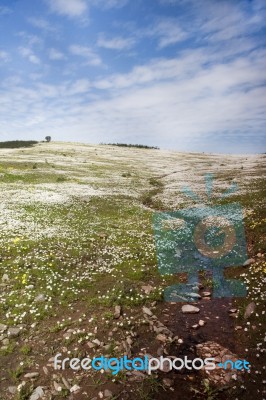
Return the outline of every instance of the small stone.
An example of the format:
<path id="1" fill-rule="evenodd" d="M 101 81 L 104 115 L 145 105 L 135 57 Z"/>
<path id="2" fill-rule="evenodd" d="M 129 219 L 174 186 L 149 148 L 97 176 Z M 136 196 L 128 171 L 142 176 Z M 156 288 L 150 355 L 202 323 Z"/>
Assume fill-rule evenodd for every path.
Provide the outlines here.
<path id="1" fill-rule="evenodd" d="M 34 300 L 36 302 L 40 302 L 38 303 L 42 302 L 45 302 L 46 300 L 46 296 L 43 294 L 38 294 L 40 295 L 36 296 Z"/>
<path id="2" fill-rule="evenodd" d="M 132 339 L 129 337 L 126 339 L 128 345 L 131 346 L 133 343 Z"/>
<path id="3" fill-rule="evenodd" d="M 151 316 L 153 316 L 153 315 L 152 311 L 148 308 L 144 306 L 142 309 L 144 314 Z"/>
<path id="4" fill-rule="evenodd" d="M 92 339 L 92 343 L 96 344 L 98 346 L 102 345 L 101 344 L 101 343 L 98 339 L 94 339 L 93 341 Z"/>
<path id="5" fill-rule="evenodd" d="M 81 389 L 80 388 L 79 386 L 75 384 L 75 385 L 70 388 L 70 392 L 73 393 L 77 392 Z"/>
<path id="6" fill-rule="evenodd" d="M 2 278 L 2 282 L 8 282 L 9 280 L 9 276 L 7 274 L 3 274 Z"/>
<path id="7" fill-rule="evenodd" d="M 254 313 L 256 306 L 257 305 L 253 302 L 251 302 L 246 308 L 244 315 L 245 320 L 246 319 L 250 317 L 252 313 L 253 314 Z"/>
<path id="8" fill-rule="evenodd" d="M 156 337 L 156 339 L 160 341 L 165 342 L 167 341 L 167 337 L 166 336 L 162 334 L 158 334 Z"/>
<path id="9" fill-rule="evenodd" d="M 23 376 L 26 378 L 33 379 L 38 377 L 39 375 L 39 373 L 37 372 L 31 372 L 33 373 L 28 373 Z"/>
<path id="10" fill-rule="evenodd" d="M 211 292 L 206 291 L 202 293 L 203 297 L 210 297 L 211 296 Z"/>
<path id="11" fill-rule="evenodd" d="M 149 295 L 154 288 L 150 285 L 146 285 L 148 286 L 142 286 L 141 288 L 145 293 L 145 294 Z"/>
<path id="12" fill-rule="evenodd" d="M 17 389 L 17 387 L 15 386 L 9 386 L 8 389 L 9 393 L 14 394 L 16 393 Z"/>
<path id="13" fill-rule="evenodd" d="M 89 348 L 94 348 L 96 345 L 90 341 L 88 341 L 87 344 Z"/>
<path id="14" fill-rule="evenodd" d="M 30 397 L 29 400 L 37 400 L 41 399 L 44 395 L 44 392 L 41 386 L 38 386 L 33 392 Z"/>
<path id="15" fill-rule="evenodd" d="M 55 381 L 53 383 L 54 387 L 57 392 L 61 392 L 62 390 L 62 386 L 60 385 Z"/>
<path id="16" fill-rule="evenodd" d="M 121 306 L 117 305 L 116 304 L 115 309 L 114 318 L 117 319 L 120 317 L 121 313 Z"/>
<path id="17" fill-rule="evenodd" d="M 203 320 L 199 320 L 198 324 L 201 328 L 202 327 L 204 326 L 206 322 Z"/>
<path id="18" fill-rule="evenodd" d="M 113 395 L 111 391 L 107 389 L 105 389 L 104 392 L 104 397 L 109 398 L 113 396 Z"/>
<path id="19" fill-rule="evenodd" d="M 11 339 L 12 338 L 19 336 L 21 330 L 18 328 L 13 327 L 12 329 L 12 327 L 8 329 L 8 335 Z"/>
<path id="20" fill-rule="evenodd" d="M 255 259 L 253 258 L 251 258 L 247 260 L 243 263 L 243 266 L 249 266 L 251 264 L 255 263 Z"/>
<path id="21" fill-rule="evenodd" d="M 192 292 L 190 293 L 186 293 L 186 296 L 197 299 L 201 299 L 201 295 L 200 295 L 197 293 Z"/>
<path id="22" fill-rule="evenodd" d="M 183 305 L 182 308 L 182 313 L 186 314 L 190 314 L 199 313 L 200 309 L 194 306 L 190 305 Z"/>
<path id="23" fill-rule="evenodd" d="M 7 325 L 0 323 L 0 332 L 2 333 L 6 331 L 8 327 L 7 326 Z"/>
<path id="24" fill-rule="evenodd" d="M 63 376 L 62 378 L 62 381 L 66 388 L 69 389 L 70 389 L 70 386 L 67 380 L 67 378 L 66 380 Z"/>
<path id="25" fill-rule="evenodd" d="M 242 326 L 237 326 L 236 325 L 235 330 L 242 330 Z"/>
<path id="26" fill-rule="evenodd" d="M 199 327 L 199 325 L 197 324 L 193 325 L 192 326 L 193 329 L 198 329 Z"/>
<path id="27" fill-rule="evenodd" d="M 2 343 L 4 344 L 2 345 L 8 346 L 10 342 L 8 338 L 4 338 L 6 339 L 3 339 Z"/>
<path id="28" fill-rule="evenodd" d="M 231 313 L 235 313 L 239 310 L 235 308 L 231 309 L 228 311 Z"/>

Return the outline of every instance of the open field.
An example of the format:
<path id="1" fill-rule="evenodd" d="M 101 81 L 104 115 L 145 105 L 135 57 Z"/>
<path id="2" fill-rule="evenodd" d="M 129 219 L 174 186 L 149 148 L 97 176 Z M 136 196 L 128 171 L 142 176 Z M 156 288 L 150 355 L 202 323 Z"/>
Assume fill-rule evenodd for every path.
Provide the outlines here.
<path id="1" fill-rule="evenodd" d="M 265 220 L 265 155 L 220 155 L 118 147 L 114 146 L 52 142 L 19 149 L 0 149 L 0 283 L 0 388 L 0 399 L 30 399 L 36 388 L 42 386 L 42 399 L 89 399 L 108 398 L 107 393 L 114 399 L 165 399 L 174 398 L 216 399 L 238 398 L 247 399 L 257 391 L 258 399 L 263 397 L 263 362 L 265 339 L 264 311 L 265 305 Z M 214 300 L 209 300 L 204 312 L 204 299 L 197 302 L 201 304 L 200 316 L 181 316 L 181 304 L 164 303 L 163 289 L 177 281 L 177 277 L 160 275 L 157 266 L 152 220 L 153 212 L 176 210 L 192 206 L 200 206 L 208 200 L 205 189 L 205 176 L 208 172 L 214 175 L 213 195 L 210 205 L 227 204 L 238 200 L 243 208 L 248 257 L 255 260 L 247 267 L 228 268 L 227 276 L 241 278 L 248 286 L 248 297 L 229 301 L 219 306 L 226 310 L 226 314 L 220 313 Z M 203 343 L 209 340 L 214 340 L 249 361 L 252 366 L 250 376 L 218 389 L 207 382 L 203 383 L 199 373 L 160 373 L 151 375 L 120 372 L 117 376 L 90 371 L 54 371 L 52 359 L 57 353 L 80 357 L 101 354 L 112 356 L 150 354 L 157 358 L 159 349 L 170 355 L 185 354 L 196 343 Z M 147 306 L 163 325 L 172 333 L 163 345 L 156 339 L 155 322 L 142 309 Z M 219 196 L 235 182 L 239 189 L 228 198 Z M 245 307 L 254 301 L 257 309 L 249 318 L 244 318 Z M 203 274 L 201 284 L 205 291 L 212 290 L 212 280 Z M 210 319 L 202 329 L 193 330 L 191 326 L 199 319 Z M 199 201 L 191 199 L 182 190 L 185 185 L 200 197 Z M 115 318 L 115 306 L 121 306 L 121 315 Z M 233 306 L 239 311 L 230 317 L 228 311 Z M 226 328 L 216 335 L 223 322 Z M 30 378 L 26 373 L 37 373 Z"/>

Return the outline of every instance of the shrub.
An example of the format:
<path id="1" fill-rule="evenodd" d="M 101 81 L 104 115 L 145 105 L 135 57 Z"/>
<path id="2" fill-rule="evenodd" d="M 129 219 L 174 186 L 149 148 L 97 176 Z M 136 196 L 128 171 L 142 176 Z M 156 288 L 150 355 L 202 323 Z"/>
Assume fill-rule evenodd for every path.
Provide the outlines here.
<path id="1" fill-rule="evenodd" d="M 38 141 L 25 141 L 17 140 L 15 141 L 8 141 L 0 142 L 0 148 L 17 148 L 34 147 L 32 146 L 38 143 Z"/>

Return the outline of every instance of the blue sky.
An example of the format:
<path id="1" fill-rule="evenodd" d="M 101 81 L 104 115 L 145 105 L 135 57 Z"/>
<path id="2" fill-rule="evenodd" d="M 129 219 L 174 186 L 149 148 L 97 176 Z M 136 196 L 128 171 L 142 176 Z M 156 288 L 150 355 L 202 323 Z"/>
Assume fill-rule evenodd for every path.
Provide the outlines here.
<path id="1" fill-rule="evenodd" d="M 51 135 L 53 140 L 76 141 L 91 143 L 114 142 L 140 143 L 186 151 L 196 151 L 238 153 L 264 152 L 266 141 L 265 107 L 266 103 L 266 0 L 239 1 L 235 0 L 133 0 L 0 0 L 0 140 L 27 139 L 41 140 L 47 135 Z"/>

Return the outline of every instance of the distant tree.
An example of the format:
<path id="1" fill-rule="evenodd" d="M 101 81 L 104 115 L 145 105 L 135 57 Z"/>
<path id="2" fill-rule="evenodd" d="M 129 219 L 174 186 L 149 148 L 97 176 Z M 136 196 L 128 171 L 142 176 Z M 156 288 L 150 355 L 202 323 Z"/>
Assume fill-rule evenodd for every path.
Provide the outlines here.
<path id="1" fill-rule="evenodd" d="M 51 136 L 46 136 L 45 139 L 48 143 L 49 142 L 51 141 Z"/>

